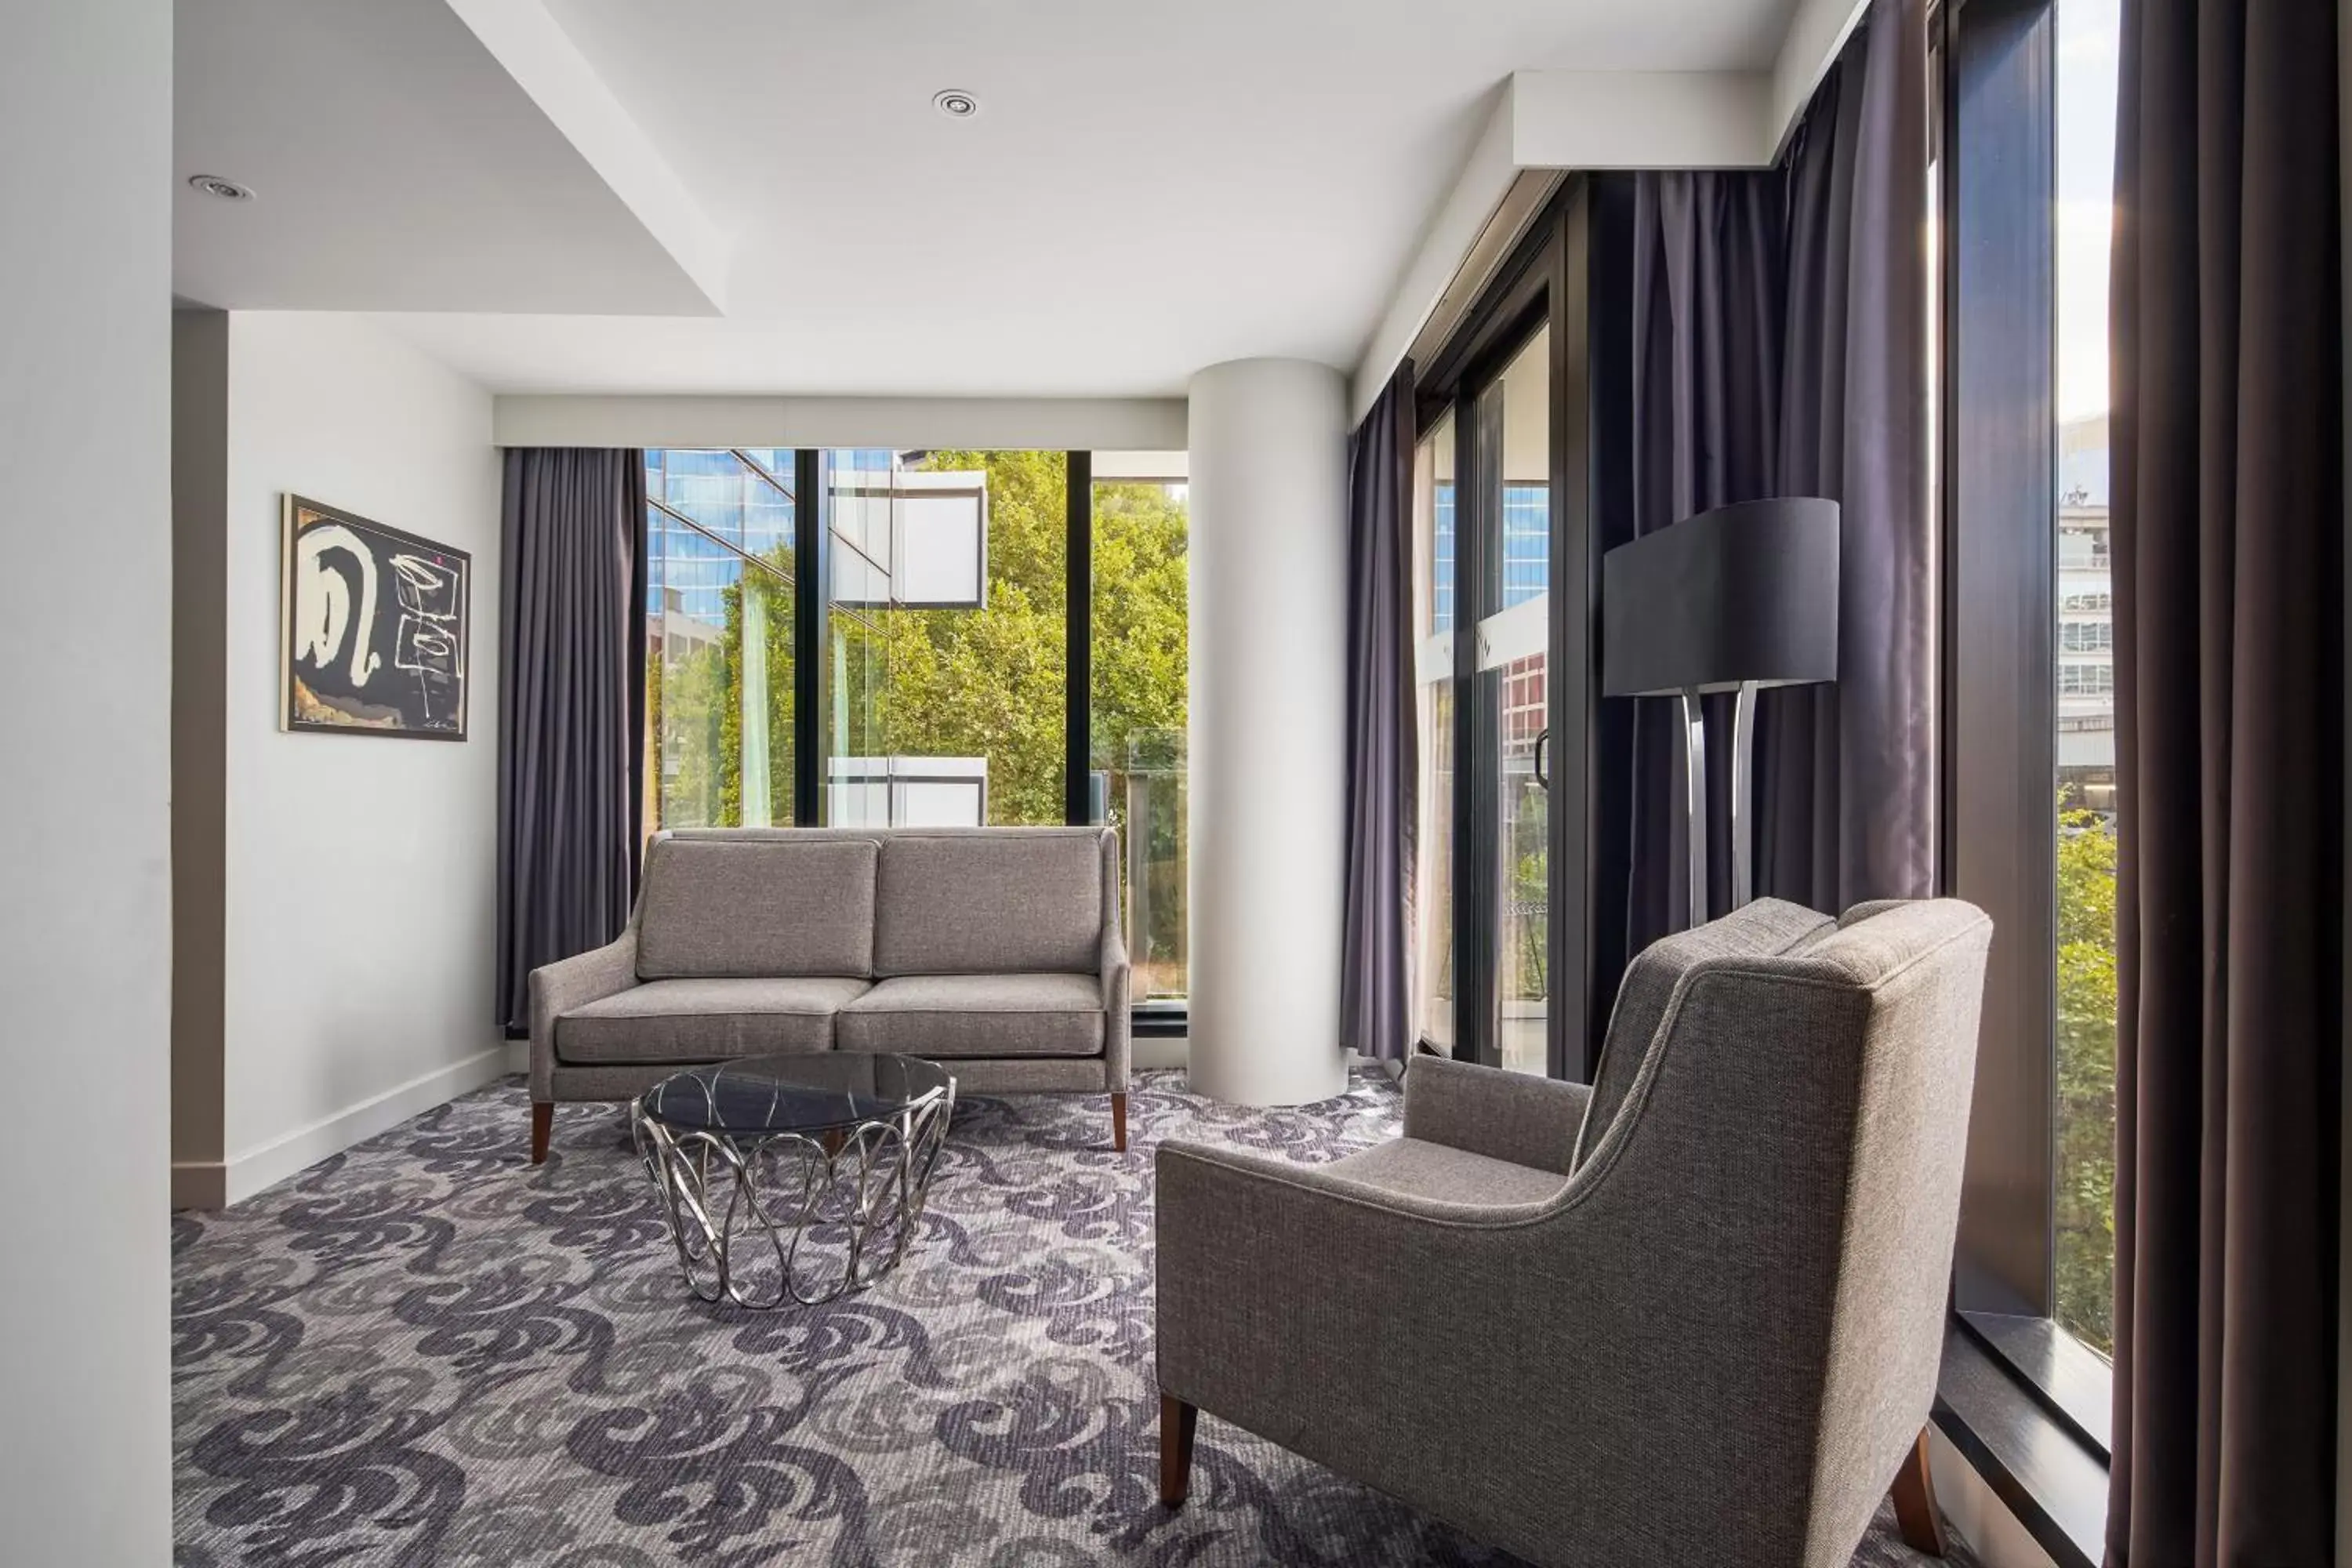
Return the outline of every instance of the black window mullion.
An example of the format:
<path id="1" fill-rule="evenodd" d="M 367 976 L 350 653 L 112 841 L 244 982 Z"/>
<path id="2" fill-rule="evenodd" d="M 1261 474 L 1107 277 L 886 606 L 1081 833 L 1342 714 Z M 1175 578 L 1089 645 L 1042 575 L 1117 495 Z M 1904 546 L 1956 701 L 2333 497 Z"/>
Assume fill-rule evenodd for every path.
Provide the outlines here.
<path id="1" fill-rule="evenodd" d="M 1066 699 L 1065 738 L 1066 822 L 1081 826 L 1091 823 L 1091 549 L 1093 526 L 1091 452 L 1072 450 L 1066 454 Z"/>
<path id="2" fill-rule="evenodd" d="M 793 823 L 806 827 L 823 821 L 823 755 L 828 551 L 826 540 L 828 522 L 823 500 L 822 453 L 814 449 L 798 449 L 794 455 L 794 693 L 793 723 L 794 786 Z"/>

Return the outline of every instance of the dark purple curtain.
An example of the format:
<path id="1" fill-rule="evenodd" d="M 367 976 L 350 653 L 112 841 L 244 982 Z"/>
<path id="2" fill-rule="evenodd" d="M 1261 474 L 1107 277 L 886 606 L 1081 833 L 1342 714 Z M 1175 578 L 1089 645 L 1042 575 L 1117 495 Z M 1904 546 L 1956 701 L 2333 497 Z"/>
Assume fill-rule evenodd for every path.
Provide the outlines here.
<path id="1" fill-rule="evenodd" d="M 499 1017 L 510 1034 L 527 1028 L 528 975 L 536 967 L 604 944 L 622 931 L 632 908 L 642 833 L 646 618 L 645 607 L 646 489 L 642 450 L 510 449 L 505 455 L 503 503 L 498 997 Z"/>
<path id="2" fill-rule="evenodd" d="M 1927 37 L 1923 0 L 1880 0 L 1817 94 L 1782 167 L 1751 174 L 1656 173 L 1636 176 L 1634 223 L 1634 532 L 1646 533 L 1715 506 L 1775 495 L 1819 495 L 1842 501 L 1841 677 L 1834 687 L 1766 692 L 1759 700 L 1756 761 L 1757 890 L 1833 911 L 1867 898 L 1927 894 L 1934 879 L 1933 675 L 1927 384 Z M 1728 906 L 1731 699 L 1708 699 L 1709 911 L 1686 910 L 1679 706 L 1668 699 L 1639 701 L 1633 726 L 1631 859 L 1625 911 L 1629 952 Z"/>
<path id="3" fill-rule="evenodd" d="M 1781 391 L 1785 178 L 1778 170 L 1751 174 L 1673 173 L 1638 175 L 1633 205 L 1634 417 L 1633 531 L 1644 535 L 1707 508 L 1777 495 L 1775 439 Z M 1633 839 L 1627 910 L 1630 953 L 1691 922 L 1685 877 L 1685 761 L 1679 703 L 1672 699 L 1633 699 Z M 1711 738 L 1706 784 L 1710 837 L 1710 899 L 1718 908 L 1727 905 L 1730 700 L 1713 697 L 1704 703 Z"/>
<path id="4" fill-rule="evenodd" d="M 2336 1562 L 2345 819 L 2344 512 L 2337 14 L 2335 5 L 2148 0 L 2124 7 L 2112 283 L 2111 454 L 2119 795 L 2116 1263 L 2108 1562 L 2119 1568 L 2249 1568 Z"/>
<path id="5" fill-rule="evenodd" d="M 1822 496 L 1841 502 L 1840 660 L 1835 685 L 1768 691 L 1758 701 L 1757 891 L 1835 912 L 1871 898 L 1927 896 L 1935 890 L 1937 749 L 1927 348 L 1927 40 L 1922 0 L 1881 0 L 1810 113 L 1789 165 L 1787 362 L 1779 436 L 1780 494 Z"/>
<path id="6" fill-rule="evenodd" d="M 1409 943 L 1417 816 L 1415 684 L 1412 668 L 1412 467 L 1415 447 L 1413 371 L 1409 361 L 1395 374 L 1351 441 L 1349 493 L 1347 858 L 1343 906 L 1342 1040 L 1367 1057 L 1402 1061 L 1411 1048 Z"/>

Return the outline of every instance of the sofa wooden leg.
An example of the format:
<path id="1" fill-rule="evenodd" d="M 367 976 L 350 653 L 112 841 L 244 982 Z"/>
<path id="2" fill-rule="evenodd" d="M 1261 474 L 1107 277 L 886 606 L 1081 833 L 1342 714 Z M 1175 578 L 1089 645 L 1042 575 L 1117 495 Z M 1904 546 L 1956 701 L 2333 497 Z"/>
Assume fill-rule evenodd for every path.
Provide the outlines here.
<path id="1" fill-rule="evenodd" d="M 1115 1091 L 1110 1096 L 1113 1129 L 1114 1149 L 1123 1153 L 1128 1148 L 1127 1117 L 1128 1097 L 1124 1091 Z"/>
<path id="2" fill-rule="evenodd" d="M 554 1108 L 551 1102 L 533 1101 L 531 1107 L 530 1156 L 532 1165 L 542 1164 L 547 1158 L 551 1138 Z"/>
<path id="3" fill-rule="evenodd" d="M 1160 1500 L 1170 1509 L 1181 1507 L 1187 1500 L 1198 1407 L 1164 1394 L 1161 1398 L 1160 1430 Z"/>
<path id="4" fill-rule="evenodd" d="M 1947 1555 L 1947 1548 L 1941 1519 L 1937 1507 L 1929 1465 L 1930 1444 L 1928 1433 L 1924 1427 L 1895 1478 L 1891 1491 L 1900 1533 L 1906 1543 L 1915 1551 L 1940 1559 Z"/>

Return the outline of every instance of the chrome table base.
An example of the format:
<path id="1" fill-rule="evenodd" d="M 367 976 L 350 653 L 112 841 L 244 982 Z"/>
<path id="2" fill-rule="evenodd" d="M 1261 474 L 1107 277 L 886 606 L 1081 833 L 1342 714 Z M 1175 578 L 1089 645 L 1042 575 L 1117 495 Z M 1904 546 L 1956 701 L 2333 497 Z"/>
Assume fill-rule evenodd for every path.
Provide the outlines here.
<path id="1" fill-rule="evenodd" d="M 632 1102 L 632 1137 L 656 1186 L 685 1280 L 697 1298 L 756 1310 L 822 1303 L 869 1286 L 901 1261 L 918 1225 L 952 1110 L 952 1082 L 880 1119 L 823 1131 L 741 1134 L 671 1127 Z"/>

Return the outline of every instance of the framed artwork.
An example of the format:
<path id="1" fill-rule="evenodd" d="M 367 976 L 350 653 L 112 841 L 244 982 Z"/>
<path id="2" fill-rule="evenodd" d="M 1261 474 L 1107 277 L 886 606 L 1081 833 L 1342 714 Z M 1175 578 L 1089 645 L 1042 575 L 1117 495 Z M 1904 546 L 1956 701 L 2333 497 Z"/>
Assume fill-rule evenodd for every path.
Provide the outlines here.
<path id="1" fill-rule="evenodd" d="M 282 502 L 281 730 L 459 741 L 467 738 L 470 593 L 470 554 L 289 493 Z"/>

